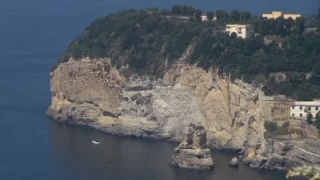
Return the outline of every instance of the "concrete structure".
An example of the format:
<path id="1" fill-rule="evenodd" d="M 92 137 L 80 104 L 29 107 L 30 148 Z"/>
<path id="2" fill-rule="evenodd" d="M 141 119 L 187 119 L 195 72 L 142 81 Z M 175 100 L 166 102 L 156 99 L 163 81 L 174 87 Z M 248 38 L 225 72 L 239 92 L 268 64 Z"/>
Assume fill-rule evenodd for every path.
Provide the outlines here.
<path id="1" fill-rule="evenodd" d="M 202 15 L 201 17 L 201 21 L 208 21 L 208 19 L 206 15 Z"/>
<path id="2" fill-rule="evenodd" d="M 304 119 L 308 118 L 307 117 L 307 112 L 304 110 L 308 109 L 311 113 L 313 116 L 314 119 L 316 115 L 320 110 L 320 101 L 318 100 L 314 101 L 295 101 L 291 107 L 290 110 L 290 114 L 291 118 Z"/>
<path id="3" fill-rule="evenodd" d="M 194 17 L 189 16 L 164 16 L 168 19 L 173 20 L 185 21 L 186 22 L 191 21 L 189 20 Z M 206 15 L 202 15 L 201 17 L 201 21 L 209 21 Z M 215 21 L 217 19 L 215 16 L 212 21 Z"/>
<path id="4" fill-rule="evenodd" d="M 192 17 L 188 16 L 165 16 L 167 19 L 177 21 L 175 20 L 183 21 L 187 22 L 191 20 L 189 19 Z"/>
<path id="5" fill-rule="evenodd" d="M 259 100 L 261 100 L 261 115 L 265 120 L 270 121 L 286 121 L 290 119 L 290 108 L 293 104 L 293 102 L 292 100 L 287 98 L 284 96 L 274 96 L 272 97 L 268 96 L 264 96 L 264 94 L 260 94 L 259 96 Z"/>
<path id="6" fill-rule="evenodd" d="M 302 14 L 286 13 L 285 13 L 281 11 L 272 11 L 272 13 L 270 14 L 267 13 L 262 15 L 262 17 L 270 19 L 276 19 L 280 17 L 283 17 L 284 19 L 293 18 L 291 19 L 295 20 L 299 17 L 302 17 Z"/>
<path id="7" fill-rule="evenodd" d="M 201 17 L 201 21 L 208 21 L 207 15 L 202 15 Z M 212 21 L 215 21 L 217 18 L 218 17 L 214 16 Z"/>
<path id="8" fill-rule="evenodd" d="M 226 32 L 228 32 L 230 36 L 233 32 L 234 33 L 238 36 L 236 37 L 240 37 L 244 39 L 248 37 L 254 33 L 254 27 L 250 25 L 233 24 L 227 24 L 226 27 Z"/>
<path id="9" fill-rule="evenodd" d="M 297 20 L 295 19 L 299 18 L 303 16 L 300 14 L 295 14 L 287 13 L 289 14 L 285 14 L 283 15 L 284 19 L 287 19 L 292 18 L 293 20 Z"/>

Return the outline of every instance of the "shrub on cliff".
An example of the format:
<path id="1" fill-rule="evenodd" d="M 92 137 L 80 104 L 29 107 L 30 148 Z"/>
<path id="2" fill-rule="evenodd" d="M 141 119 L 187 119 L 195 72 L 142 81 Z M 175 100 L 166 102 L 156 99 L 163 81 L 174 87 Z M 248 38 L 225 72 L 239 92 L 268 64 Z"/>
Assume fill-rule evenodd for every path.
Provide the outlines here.
<path id="1" fill-rule="evenodd" d="M 264 125 L 265 125 L 266 131 L 266 132 L 265 136 L 268 137 L 282 135 L 287 135 L 289 131 L 289 127 L 290 123 L 288 122 L 285 123 L 280 126 L 275 122 L 266 121 Z"/>
<path id="2" fill-rule="evenodd" d="M 307 116 L 307 122 L 312 125 L 313 123 L 312 118 L 313 120 L 313 117 L 311 113 L 308 113 Z"/>
<path id="3" fill-rule="evenodd" d="M 315 122 L 315 126 L 319 129 L 320 129 L 320 110 L 316 115 L 315 120 L 316 118 Z"/>

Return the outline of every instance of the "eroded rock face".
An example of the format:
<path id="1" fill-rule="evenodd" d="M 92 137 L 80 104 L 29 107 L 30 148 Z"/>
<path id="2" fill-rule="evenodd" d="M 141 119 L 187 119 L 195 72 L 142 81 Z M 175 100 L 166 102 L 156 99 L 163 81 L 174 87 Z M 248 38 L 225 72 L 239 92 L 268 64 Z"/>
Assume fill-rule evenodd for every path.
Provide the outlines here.
<path id="1" fill-rule="evenodd" d="M 209 170 L 214 168 L 214 164 L 211 156 L 211 152 L 208 148 L 206 142 L 206 132 L 203 126 L 196 126 L 195 124 L 191 124 L 188 128 L 188 130 L 182 143 L 174 150 L 174 154 L 172 158 L 172 164 L 179 167 L 200 170 Z"/>
<path id="2" fill-rule="evenodd" d="M 262 167 L 260 159 L 265 160 L 259 156 L 268 150 L 269 144 L 264 136 L 265 129 L 264 121 L 276 119 L 282 122 L 288 115 L 286 105 L 279 101 L 274 101 L 274 97 L 265 97 L 260 88 L 237 81 L 232 81 L 226 76 L 222 77 L 215 71 L 208 71 L 182 63 L 173 65 L 160 80 L 151 77 L 132 74 L 125 76 L 123 69 L 118 69 L 112 66 L 109 59 L 100 59 L 94 60 L 84 59 L 77 61 L 71 60 L 58 66 L 51 74 L 52 103 L 47 112 L 49 116 L 56 120 L 66 123 L 88 126 L 110 134 L 167 140 L 181 142 L 188 127 L 192 123 L 203 126 L 206 130 L 207 136 L 207 144 L 209 148 L 218 148 L 223 150 L 238 151 L 258 146 L 253 155 L 254 159 L 250 158 L 251 164 Z M 299 139 L 309 137 L 317 138 L 318 133 L 308 125 L 297 123 L 292 124 L 289 130 L 291 139 Z M 297 143 L 299 148 L 291 150 L 298 156 L 288 154 L 284 157 L 295 162 L 312 161 L 310 154 L 303 152 L 308 151 L 309 144 Z M 274 148 L 275 156 L 283 154 L 279 148 Z M 271 163 L 277 168 L 279 163 Z M 320 154 L 320 152 L 314 152 L 314 154 Z"/>
<path id="3" fill-rule="evenodd" d="M 162 139 L 181 142 L 185 131 L 189 124 L 193 122 L 205 126 L 205 119 L 200 107 L 192 93 L 185 89 L 173 86 L 167 82 L 151 80 L 148 77 L 132 76 L 125 78 L 120 72 L 112 66 L 109 60 L 101 59 L 93 61 L 87 59 L 80 61 L 69 61 L 58 66 L 51 74 L 51 80 L 52 102 L 47 112 L 49 116 L 62 122 L 83 125 L 95 128 L 105 132 L 117 135 L 143 137 L 157 139 Z"/>
<path id="4" fill-rule="evenodd" d="M 259 88 L 255 88 L 242 82 L 233 82 L 227 77 L 222 77 L 216 72 L 211 71 L 207 72 L 202 69 L 182 64 L 178 64 L 172 67 L 165 76 L 169 82 L 174 82 L 175 86 L 187 90 L 193 94 L 202 110 L 205 120 L 208 139 L 208 146 L 233 151 L 237 151 L 243 149 L 244 146 L 257 144 L 259 142 L 264 141 L 263 130 L 264 132 L 264 125 L 263 118 L 261 114 L 262 101 L 258 98 L 261 92 Z"/>
<path id="5" fill-rule="evenodd" d="M 206 128 L 209 146 L 222 149 L 239 150 L 248 145 L 253 145 L 260 141 L 264 141 L 263 134 L 264 129 L 263 120 L 260 114 L 259 90 L 239 84 L 235 84 L 226 79 L 221 78 L 216 72 L 207 72 L 201 69 L 184 64 L 176 65 L 169 69 L 164 77 L 158 81 L 148 77 L 133 75 L 126 77 L 117 69 L 113 67 L 108 59 L 91 60 L 86 59 L 78 61 L 69 61 L 58 66 L 51 74 L 52 103 L 47 112 L 50 117 L 63 122 L 83 125 L 99 129 L 105 132 L 120 135 L 133 136 L 168 140 L 182 142 L 183 134 L 190 123 L 200 124 Z"/>
<path id="6" fill-rule="evenodd" d="M 283 140 L 269 139 L 267 145 L 267 149 L 262 154 L 257 154 L 255 148 L 249 148 L 245 150 L 244 155 L 243 163 L 248 165 L 253 168 L 285 170 L 290 168 L 299 166 L 304 165 L 311 165 L 320 164 L 320 152 L 318 147 L 320 146 L 320 140 L 316 139 L 308 138 L 309 139 L 293 140 Z"/>

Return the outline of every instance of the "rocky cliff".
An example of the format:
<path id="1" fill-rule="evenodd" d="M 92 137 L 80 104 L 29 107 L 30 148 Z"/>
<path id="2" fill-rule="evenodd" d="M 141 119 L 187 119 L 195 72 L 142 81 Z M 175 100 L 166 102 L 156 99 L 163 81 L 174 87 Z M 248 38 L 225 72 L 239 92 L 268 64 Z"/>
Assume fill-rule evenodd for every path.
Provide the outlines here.
<path id="1" fill-rule="evenodd" d="M 296 120 L 291 119 L 290 124 L 288 128 L 288 133 L 285 135 L 271 137 L 267 139 L 267 141 L 264 152 L 260 153 L 257 152 L 258 147 L 247 147 L 244 152 L 243 162 L 253 168 L 273 169 L 284 170 L 288 169 L 292 167 L 300 166 L 305 165 L 320 165 L 320 153 L 319 149 L 320 145 L 320 142 L 318 138 L 318 131 L 315 127 L 303 122 Z"/>
<path id="2" fill-rule="evenodd" d="M 69 123 L 90 126 L 112 134 L 124 135 L 178 141 L 182 141 L 185 130 L 191 122 L 206 127 L 209 143 L 213 147 L 238 150 L 247 145 L 254 145 L 263 142 L 264 122 L 260 115 L 259 91 L 242 84 L 235 84 L 213 72 L 207 72 L 201 69 L 183 64 L 178 64 L 169 69 L 163 79 L 155 80 L 149 77 L 133 75 L 127 76 L 120 70 L 113 68 L 108 59 L 92 61 L 85 59 L 81 61 L 69 61 L 58 66 L 51 74 L 52 103 L 48 110 L 47 114 L 57 120 Z"/>
<path id="3" fill-rule="evenodd" d="M 236 151 L 251 147 L 257 147 L 254 154 L 262 154 L 267 148 L 268 143 L 264 136 L 264 123 L 267 118 L 265 114 L 272 114 L 272 108 L 263 101 L 263 94 L 260 89 L 239 81 L 231 82 L 228 78 L 220 76 L 217 72 L 209 71 L 182 63 L 177 63 L 167 70 L 163 78 L 157 79 L 147 76 L 126 73 L 126 68 L 117 69 L 112 66 L 109 59 L 97 59 L 93 61 L 88 59 L 77 61 L 70 60 L 57 66 L 55 70 L 51 72 L 52 103 L 47 112 L 49 116 L 62 122 L 88 126 L 111 134 L 167 140 L 181 142 L 190 123 L 206 127 L 208 147 Z"/>

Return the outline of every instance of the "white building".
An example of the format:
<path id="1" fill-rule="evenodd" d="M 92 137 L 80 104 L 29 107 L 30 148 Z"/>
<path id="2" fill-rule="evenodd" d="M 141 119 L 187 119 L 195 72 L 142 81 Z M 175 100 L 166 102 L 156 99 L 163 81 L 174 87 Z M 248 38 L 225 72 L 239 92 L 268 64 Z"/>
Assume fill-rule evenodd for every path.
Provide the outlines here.
<path id="1" fill-rule="evenodd" d="M 308 109 L 310 113 L 314 116 L 312 117 L 315 118 L 317 113 L 319 112 L 320 108 L 320 101 L 295 101 L 290 109 L 290 116 L 293 118 L 302 119 L 306 119 L 307 117 L 307 112 L 304 110 Z"/>
<path id="2" fill-rule="evenodd" d="M 202 15 L 201 17 L 201 21 L 209 21 L 209 18 L 208 20 L 207 15 Z M 215 21 L 217 18 L 214 16 L 212 20 L 213 21 Z"/>
<path id="3" fill-rule="evenodd" d="M 206 15 L 202 15 L 201 17 L 201 21 L 208 21 L 208 19 Z"/>
<path id="4" fill-rule="evenodd" d="M 268 19 L 276 19 L 280 17 L 284 17 L 282 18 L 287 19 L 292 18 L 293 20 L 297 20 L 295 19 L 302 17 L 302 14 L 289 13 L 285 13 L 281 11 L 272 11 L 272 13 L 266 13 L 261 16 Z"/>
<path id="5" fill-rule="evenodd" d="M 238 36 L 236 37 L 240 37 L 244 39 L 248 37 L 254 33 L 254 27 L 250 25 L 231 24 L 227 24 L 226 27 L 226 32 L 228 32 L 230 36 L 233 32 L 234 33 Z"/>

